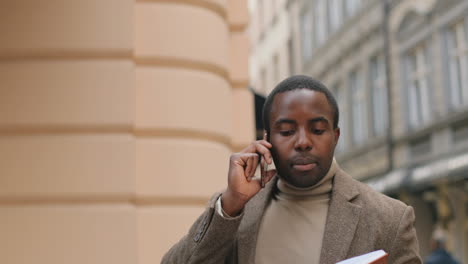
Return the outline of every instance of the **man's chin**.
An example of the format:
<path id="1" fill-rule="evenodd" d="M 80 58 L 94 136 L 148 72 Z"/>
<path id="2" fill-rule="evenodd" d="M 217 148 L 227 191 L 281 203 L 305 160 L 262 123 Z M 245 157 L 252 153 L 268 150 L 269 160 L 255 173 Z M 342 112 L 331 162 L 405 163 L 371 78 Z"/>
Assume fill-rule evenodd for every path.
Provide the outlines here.
<path id="1" fill-rule="evenodd" d="M 321 178 L 313 175 L 290 175 L 289 177 L 281 178 L 284 180 L 290 185 L 291 185 L 298 188 L 306 188 L 311 187 L 318 183 L 319 182 Z"/>

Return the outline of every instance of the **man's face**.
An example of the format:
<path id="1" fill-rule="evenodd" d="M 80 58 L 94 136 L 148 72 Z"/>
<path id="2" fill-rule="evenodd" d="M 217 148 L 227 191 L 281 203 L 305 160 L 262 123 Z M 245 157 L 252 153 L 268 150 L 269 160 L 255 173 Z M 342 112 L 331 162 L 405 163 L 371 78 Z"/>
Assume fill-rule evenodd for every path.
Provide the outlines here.
<path id="1" fill-rule="evenodd" d="M 272 152 L 273 158 L 280 177 L 290 184 L 297 187 L 308 187 L 313 185 L 320 181 L 327 173 L 331 165 L 334 154 L 334 150 L 340 134 L 339 128 L 333 129 L 333 111 L 324 94 L 320 92 L 313 91 L 306 89 L 299 89 L 277 94 L 274 98 L 270 115 L 270 131 L 269 140 L 273 147 Z"/>

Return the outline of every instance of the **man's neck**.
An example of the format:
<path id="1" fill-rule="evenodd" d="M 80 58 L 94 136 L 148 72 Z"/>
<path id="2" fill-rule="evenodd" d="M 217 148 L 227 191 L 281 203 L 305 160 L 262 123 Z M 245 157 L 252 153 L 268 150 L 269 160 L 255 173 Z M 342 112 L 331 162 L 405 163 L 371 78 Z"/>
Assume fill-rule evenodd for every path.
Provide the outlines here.
<path id="1" fill-rule="evenodd" d="M 303 188 L 297 187 L 290 184 L 280 178 L 278 181 L 277 186 L 279 191 L 284 194 L 296 196 L 315 196 L 325 194 L 331 192 L 332 184 L 332 180 L 337 171 L 338 167 L 337 163 L 335 159 L 333 159 L 332 163 L 326 175 L 317 183 L 312 186 Z"/>

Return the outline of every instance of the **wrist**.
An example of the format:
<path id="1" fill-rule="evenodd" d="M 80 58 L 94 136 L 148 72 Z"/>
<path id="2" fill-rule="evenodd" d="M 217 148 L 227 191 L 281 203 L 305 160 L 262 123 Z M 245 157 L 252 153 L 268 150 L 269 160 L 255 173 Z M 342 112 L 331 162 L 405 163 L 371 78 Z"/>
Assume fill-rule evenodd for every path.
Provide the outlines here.
<path id="1" fill-rule="evenodd" d="M 243 199 L 239 197 L 238 197 L 228 190 L 222 194 L 221 199 L 221 206 L 224 212 L 230 216 L 233 217 L 237 216 L 240 214 L 244 207 L 247 202 Z"/>

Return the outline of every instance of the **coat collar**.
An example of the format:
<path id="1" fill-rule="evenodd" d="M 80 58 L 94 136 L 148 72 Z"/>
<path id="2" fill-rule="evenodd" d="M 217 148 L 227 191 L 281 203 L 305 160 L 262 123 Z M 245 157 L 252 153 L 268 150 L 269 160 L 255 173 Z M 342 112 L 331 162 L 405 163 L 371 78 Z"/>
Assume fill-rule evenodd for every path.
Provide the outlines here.
<path id="1" fill-rule="evenodd" d="M 257 195 L 253 197 L 245 207 L 244 216 L 239 228 L 238 239 L 238 263 L 255 263 L 255 253 L 256 245 L 260 224 L 267 207 L 271 201 L 273 193 L 277 183 L 278 178 L 275 176 Z"/>
<path id="2" fill-rule="evenodd" d="M 333 183 L 332 194 L 328 211 L 327 218 L 321 252 L 320 263 L 335 263 L 346 258 L 350 246 L 360 217 L 361 206 L 354 202 L 359 194 L 353 179 L 338 167 Z M 265 188 L 258 193 L 245 207 L 244 216 L 239 228 L 238 239 L 238 263 L 254 263 L 255 257 L 255 248 L 260 224 L 266 209 L 272 198 L 272 193 L 276 187 L 277 177 L 276 177 L 268 183 Z"/>
<path id="3" fill-rule="evenodd" d="M 320 263 L 335 263 L 346 258 L 348 252 L 352 242 L 361 213 L 361 206 L 357 203 L 355 198 L 360 194 L 356 187 L 356 184 L 352 178 L 339 168 L 335 176 L 332 191 L 332 196 L 330 201 L 321 252 Z"/>

